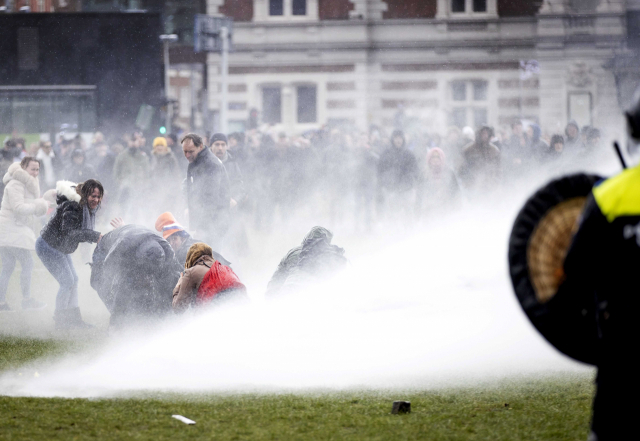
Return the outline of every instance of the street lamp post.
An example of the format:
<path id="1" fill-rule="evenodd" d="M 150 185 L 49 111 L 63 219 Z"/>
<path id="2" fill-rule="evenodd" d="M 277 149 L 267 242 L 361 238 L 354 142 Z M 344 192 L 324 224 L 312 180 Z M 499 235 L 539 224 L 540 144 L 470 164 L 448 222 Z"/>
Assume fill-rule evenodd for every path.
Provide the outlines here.
<path id="1" fill-rule="evenodd" d="M 160 35 L 160 39 L 163 43 L 164 57 L 164 82 L 165 94 L 167 105 L 166 119 L 165 126 L 168 133 L 171 133 L 173 107 L 170 102 L 169 97 L 169 86 L 170 88 L 169 79 L 169 71 L 170 67 L 169 56 L 169 44 L 173 43 L 178 41 L 178 35 L 174 34 L 164 34 Z"/>

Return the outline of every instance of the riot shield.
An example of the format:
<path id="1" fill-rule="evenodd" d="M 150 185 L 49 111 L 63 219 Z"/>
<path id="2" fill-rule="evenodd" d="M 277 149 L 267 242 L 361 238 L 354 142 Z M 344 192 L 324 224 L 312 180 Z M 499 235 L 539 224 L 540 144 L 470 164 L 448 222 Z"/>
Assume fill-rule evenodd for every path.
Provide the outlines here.
<path id="1" fill-rule="evenodd" d="M 597 338 L 597 329 L 595 301 L 590 292 L 577 295 L 556 295 L 564 279 L 564 260 L 574 235 L 577 230 L 581 213 L 595 183 L 603 178 L 595 175 L 577 174 L 560 178 L 550 182 L 528 199 L 516 218 L 510 238 L 508 254 L 512 284 L 520 305 L 534 326 L 552 345 L 565 354 L 577 360 L 593 364 L 595 360 L 595 350 Z"/>

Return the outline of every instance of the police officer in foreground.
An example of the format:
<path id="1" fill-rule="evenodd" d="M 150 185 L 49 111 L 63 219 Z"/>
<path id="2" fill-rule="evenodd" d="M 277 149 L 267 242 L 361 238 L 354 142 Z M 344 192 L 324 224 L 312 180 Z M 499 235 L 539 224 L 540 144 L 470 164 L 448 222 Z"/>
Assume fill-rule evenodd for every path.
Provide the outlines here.
<path id="1" fill-rule="evenodd" d="M 640 321 L 640 164 L 596 185 L 588 199 L 579 226 L 564 262 L 565 279 L 559 289 L 559 296 L 594 296 L 597 312 L 598 334 L 596 353 L 597 377 L 590 436 L 589 441 L 601 441 L 625 439 L 633 439 L 636 432 L 636 412 L 640 407 L 637 403 L 640 398 L 640 382 L 637 363 Z M 640 100 L 635 107 L 626 114 L 630 136 L 630 153 L 634 153 L 635 146 L 640 140 Z"/>

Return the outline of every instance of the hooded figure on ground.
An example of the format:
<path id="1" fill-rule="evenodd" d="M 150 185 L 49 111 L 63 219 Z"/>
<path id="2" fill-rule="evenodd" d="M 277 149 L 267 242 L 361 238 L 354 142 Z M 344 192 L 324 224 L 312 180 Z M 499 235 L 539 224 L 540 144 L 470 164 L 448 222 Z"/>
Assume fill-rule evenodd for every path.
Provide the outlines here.
<path id="1" fill-rule="evenodd" d="M 0 210 L 0 256 L 2 260 L 2 271 L 0 275 L 0 311 L 11 311 L 6 302 L 6 294 L 10 278 L 15 268 L 16 261 L 20 261 L 21 271 L 22 309 L 43 309 L 46 305 L 32 298 L 30 294 L 31 273 L 33 266 L 31 251 L 35 250 L 36 237 L 34 232 L 38 227 L 36 218 L 45 214 L 49 204 L 40 197 L 40 191 L 38 178 L 39 168 L 39 162 L 33 157 L 27 156 L 19 163 L 13 163 L 9 168 L 3 179 L 5 187 Z"/>
<path id="2" fill-rule="evenodd" d="M 290 292 L 315 282 L 320 282 L 325 278 L 331 276 L 346 266 L 347 260 L 344 256 L 344 249 L 331 244 L 333 233 L 324 227 L 316 226 L 311 229 L 300 245 L 290 250 L 280 262 L 267 287 L 266 296 L 274 296 Z"/>
<path id="3" fill-rule="evenodd" d="M 83 183 L 77 184 L 67 181 L 59 181 L 56 186 L 56 195 L 57 209 L 53 216 L 41 231 L 41 235 L 36 241 L 35 247 L 37 254 L 47 269 L 59 283 L 60 287 L 56 297 L 56 307 L 54 315 L 56 329 L 83 328 L 92 327 L 83 322 L 78 304 L 78 277 L 70 255 L 75 252 L 79 244 L 84 242 L 97 243 L 102 236 L 95 228 L 95 217 L 104 193 L 101 183 L 93 179 L 89 179 Z"/>
<path id="4" fill-rule="evenodd" d="M 185 230 L 183 226 L 178 223 L 173 214 L 169 212 L 165 212 L 158 217 L 155 224 L 156 231 L 160 232 L 165 240 L 170 244 L 175 254 L 175 258 L 180 272 L 185 265 L 190 247 L 199 241 L 195 239 Z M 227 266 L 232 264 L 218 253 L 212 250 L 212 256 L 218 261 Z"/>
<path id="5" fill-rule="evenodd" d="M 218 261 L 214 257 L 212 248 L 204 243 L 199 242 L 192 245 L 189 249 L 183 272 L 173 291 L 173 310 L 180 313 L 192 306 L 202 306 L 214 302 L 225 301 L 231 299 L 246 299 L 246 289 L 232 269 Z"/>
<path id="6" fill-rule="evenodd" d="M 135 225 L 125 225 L 107 234 L 103 237 L 93 253 L 91 284 L 111 314 L 110 325 L 116 326 L 141 317 L 159 317 L 171 310 L 171 292 L 179 277 L 179 272 L 175 266 L 174 253 L 168 242 L 147 228 Z"/>

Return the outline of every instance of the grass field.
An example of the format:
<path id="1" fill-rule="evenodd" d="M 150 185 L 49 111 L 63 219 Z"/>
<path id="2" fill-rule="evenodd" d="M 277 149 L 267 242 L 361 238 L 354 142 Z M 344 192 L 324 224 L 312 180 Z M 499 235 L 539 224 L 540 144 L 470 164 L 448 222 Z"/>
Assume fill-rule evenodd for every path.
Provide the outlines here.
<path id="1" fill-rule="evenodd" d="M 489 387 L 414 392 L 367 391 L 298 395 L 275 395 L 201 396 L 160 394 L 103 400 L 0 397 L 0 440 L 69 439 L 125 439 L 146 440 L 169 439 L 270 440 L 346 439 L 360 440 L 414 439 L 459 440 L 585 440 L 587 435 L 593 389 L 590 377 L 580 376 L 532 381 L 521 380 Z M 38 364 L 38 358 L 84 350 L 86 343 L 71 340 L 63 341 L 0 337 L 0 370 L 15 369 L 28 362 Z M 390 414 L 392 402 L 398 398 L 412 402 L 412 413 L 405 415 Z M 170 418 L 172 414 L 180 414 L 198 422 L 194 427 Z"/>

